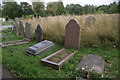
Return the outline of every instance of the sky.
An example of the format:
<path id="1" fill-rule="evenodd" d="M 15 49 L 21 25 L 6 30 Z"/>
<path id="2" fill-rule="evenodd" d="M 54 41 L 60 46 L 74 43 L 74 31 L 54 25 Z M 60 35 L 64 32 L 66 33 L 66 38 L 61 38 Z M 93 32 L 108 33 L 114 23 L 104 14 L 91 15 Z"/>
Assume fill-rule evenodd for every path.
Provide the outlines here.
<path id="1" fill-rule="evenodd" d="M 75 4 L 79 4 L 83 6 L 83 5 L 88 4 L 92 5 L 92 4 L 96 6 L 102 5 L 105 4 L 103 5 L 108 5 L 113 2 L 115 1 L 116 2 L 120 1 L 118 0 L 62 0 L 65 7 L 67 4 L 71 4 L 71 3 Z M 18 3 L 23 2 L 27 2 L 31 4 L 32 2 L 33 1 L 39 2 L 40 0 L 14 0 L 18 2 Z M 42 0 L 40 1 L 44 1 L 46 3 L 56 1 L 60 1 L 58 0 Z M 11 0 L 2 0 L 5 1 L 13 1 Z"/>

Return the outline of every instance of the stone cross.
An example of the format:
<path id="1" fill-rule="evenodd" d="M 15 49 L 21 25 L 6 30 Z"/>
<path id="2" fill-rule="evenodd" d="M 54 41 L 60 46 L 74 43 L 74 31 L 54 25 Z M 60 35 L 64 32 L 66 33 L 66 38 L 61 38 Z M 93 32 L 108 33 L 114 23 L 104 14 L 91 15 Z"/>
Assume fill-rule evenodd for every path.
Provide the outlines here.
<path id="1" fill-rule="evenodd" d="M 40 42 L 41 40 L 42 42 L 43 36 L 43 31 L 40 25 L 38 24 L 36 29 L 35 29 L 36 41 Z"/>
<path id="2" fill-rule="evenodd" d="M 19 23 L 19 35 L 23 37 L 24 37 L 24 27 L 22 22 L 20 20 Z"/>
<path id="3" fill-rule="evenodd" d="M 80 45 L 80 26 L 76 20 L 75 19 L 71 19 L 66 26 L 65 37 L 65 48 L 69 48 L 67 49 L 71 48 L 75 49 L 79 49 Z"/>
<path id="4" fill-rule="evenodd" d="M 30 23 L 27 23 L 26 21 L 25 26 L 25 36 L 27 39 L 31 39 L 31 27 Z"/>
<path id="5" fill-rule="evenodd" d="M 96 20 L 94 16 L 89 16 L 85 18 L 85 25 L 86 27 L 90 27 L 94 25 L 95 24 L 95 20 Z"/>

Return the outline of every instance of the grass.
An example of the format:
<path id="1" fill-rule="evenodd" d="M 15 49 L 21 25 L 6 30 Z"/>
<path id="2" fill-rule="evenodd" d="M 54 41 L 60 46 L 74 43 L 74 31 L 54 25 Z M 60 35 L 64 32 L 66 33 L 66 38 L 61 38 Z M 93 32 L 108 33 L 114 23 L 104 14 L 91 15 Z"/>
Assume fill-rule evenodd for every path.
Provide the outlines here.
<path id="1" fill-rule="evenodd" d="M 43 37 L 44 35 L 44 39 L 48 39 L 52 41 L 62 43 L 63 45 L 65 34 L 65 26 L 71 18 L 72 18 L 76 19 L 81 26 L 81 45 L 85 46 L 86 47 L 101 47 L 99 46 L 103 47 L 107 47 L 105 46 L 112 48 L 115 46 L 116 47 L 118 47 L 118 21 L 119 23 L 118 18 L 119 14 L 96 14 L 92 15 L 82 15 L 78 16 L 72 15 L 74 16 L 54 16 L 53 18 L 53 16 L 37 18 L 29 19 L 22 19 L 23 23 L 27 22 L 31 23 L 32 32 L 34 35 L 34 31 L 35 29 L 37 24 L 40 24 L 44 32 Z M 95 25 L 91 26 L 92 27 L 86 27 L 85 24 L 85 18 L 89 16 L 94 16 L 96 18 Z"/>
<path id="2" fill-rule="evenodd" d="M 55 70 L 50 67 L 45 66 L 39 61 L 43 58 L 44 58 L 49 55 L 64 47 L 63 45 L 59 44 L 56 43 L 56 45 L 54 49 L 49 52 L 45 54 L 40 56 L 36 56 L 28 55 L 25 54 L 28 48 L 29 47 L 37 43 L 38 42 L 30 42 L 29 44 L 25 44 L 21 45 L 11 46 L 2 48 L 2 63 L 4 67 L 8 69 L 18 78 L 73 78 L 81 76 L 79 72 L 80 71 L 75 71 L 75 69 L 80 61 L 84 55 L 91 54 L 97 54 L 101 56 L 107 60 L 111 63 L 111 66 L 108 66 L 104 69 L 106 69 L 106 72 L 104 72 L 104 78 L 117 78 L 119 74 L 118 73 L 118 51 L 117 49 L 113 49 L 97 48 L 88 48 L 82 47 L 80 48 L 78 53 L 76 53 L 74 57 L 72 57 L 68 63 L 65 63 L 60 71 Z M 7 37 L 5 41 L 9 41 L 10 39 L 8 39 Z M 12 35 L 14 33 L 9 33 L 9 35 Z M 11 53 L 13 52 L 11 50 L 15 51 L 15 53 Z M 8 33 L 4 33 L 2 34 L 6 34 Z M 95 77 L 93 78 L 98 78 L 96 77 Z"/>
<path id="3" fill-rule="evenodd" d="M 2 26 L 8 25 L 12 25 L 13 24 L 9 21 L 4 21 L 3 23 L 2 21 Z"/>
<path id="4" fill-rule="evenodd" d="M 23 37 L 15 35 L 15 33 L 11 32 L 13 30 L 9 29 L 2 30 L 4 31 L 2 34 L 2 36 L 8 36 L 7 40 L 6 38 L 3 38 L 1 41 L 3 42 L 12 41 L 24 39 Z"/>

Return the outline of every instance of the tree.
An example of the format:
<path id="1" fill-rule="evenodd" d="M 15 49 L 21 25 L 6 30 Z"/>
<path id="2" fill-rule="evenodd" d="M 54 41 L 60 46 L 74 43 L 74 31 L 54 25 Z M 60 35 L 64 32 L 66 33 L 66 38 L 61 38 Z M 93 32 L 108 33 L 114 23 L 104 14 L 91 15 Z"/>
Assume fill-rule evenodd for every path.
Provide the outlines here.
<path id="1" fill-rule="evenodd" d="M 33 14 L 32 7 L 31 5 L 26 2 L 22 2 L 20 3 L 20 7 L 22 10 L 22 15 L 28 15 Z"/>
<path id="2" fill-rule="evenodd" d="M 22 10 L 19 5 L 15 2 L 4 2 L 2 8 L 2 16 L 5 18 L 9 18 L 14 19 L 16 17 L 21 17 L 22 16 L 22 12 L 21 14 Z"/>
<path id="3" fill-rule="evenodd" d="M 45 15 L 45 7 L 43 2 L 32 2 L 32 9 L 36 16 L 37 15 L 40 16 L 38 15 L 43 16 Z"/>
<path id="4" fill-rule="evenodd" d="M 61 15 L 65 13 L 65 8 L 64 10 L 63 2 L 61 1 L 57 1 L 59 2 L 50 2 L 47 4 L 47 8 L 46 12 L 51 15 L 53 16 L 57 15 Z"/>
<path id="5" fill-rule="evenodd" d="M 82 6 L 78 4 L 69 4 L 71 5 L 66 5 L 66 9 L 67 13 L 72 14 L 73 16 L 73 14 L 77 15 L 81 15 L 82 13 Z"/>
<path id="6" fill-rule="evenodd" d="M 92 5 L 86 5 L 83 7 L 83 11 L 82 14 L 94 14 L 96 11 L 96 7 Z"/>
<path id="7" fill-rule="evenodd" d="M 109 13 L 118 13 L 118 6 L 116 2 L 114 2 L 109 5 L 110 6 L 109 9 Z"/>

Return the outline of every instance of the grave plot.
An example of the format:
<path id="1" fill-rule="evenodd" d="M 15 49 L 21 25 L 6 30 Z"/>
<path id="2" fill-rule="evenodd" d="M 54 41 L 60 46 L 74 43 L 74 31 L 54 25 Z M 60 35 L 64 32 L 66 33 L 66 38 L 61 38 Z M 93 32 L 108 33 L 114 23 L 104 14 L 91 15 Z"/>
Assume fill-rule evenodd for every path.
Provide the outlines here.
<path id="1" fill-rule="evenodd" d="M 90 54 L 83 56 L 83 58 L 82 59 L 76 68 L 75 70 L 77 70 L 81 71 L 82 75 L 80 76 L 87 78 L 91 77 L 90 76 L 90 74 L 93 70 L 94 71 L 99 74 L 102 74 L 104 72 L 105 58 L 104 60 L 101 56 L 94 54 Z M 85 73 L 86 73 L 86 74 L 85 75 Z"/>
<path id="2" fill-rule="evenodd" d="M 22 40 L 12 41 L 1 43 L 0 44 L 1 47 L 13 46 L 14 45 L 25 44 L 29 43 L 29 40 L 27 39 Z"/>
<path id="3" fill-rule="evenodd" d="M 90 70 L 94 70 L 98 73 L 103 73 L 104 67 L 104 63 L 105 61 L 101 56 L 93 54 L 88 54 L 90 55 L 85 55 L 80 62 L 77 67 L 76 70 L 80 70 L 80 68 L 84 68 L 84 70 L 87 66 Z"/>
<path id="4" fill-rule="evenodd" d="M 42 62 L 51 66 L 55 69 L 58 70 L 60 70 L 63 64 L 69 61 L 72 56 L 74 56 L 75 53 L 79 51 L 75 50 L 73 50 L 69 52 L 69 51 L 64 48 L 56 52 L 51 55 L 46 57 L 47 58 L 41 59 L 41 63 Z"/>
<path id="5" fill-rule="evenodd" d="M 41 62 L 44 62 L 42 63 L 47 64 L 55 69 L 60 70 L 62 66 L 65 62 L 69 61 L 71 57 L 73 57 L 75 53 L 77 53 L 77 48 L 78 50 L 80 46 L 80 27 L 76 20 L 72 19 L 71 19 L 66 26 L 65 37 L 65 48 L 63 48 L 60 50 L 59 50 L 56 52 L 50 55 L 49 56 L 42 59 L 41 58 Z M 71 51 L 73 52 L 68 52 L 67 49 L 76 49 L 76 50 Z"/>
<path id="6" fill-rule="evenodd" d="M 54 43 L 51 41 L 45 40 L 41 42 L 32 46 L 28 48 L 27 53 L 29 54 L 36 55 L 40 55 L 46 53 L 51 50 L 54 46 Z"/>

